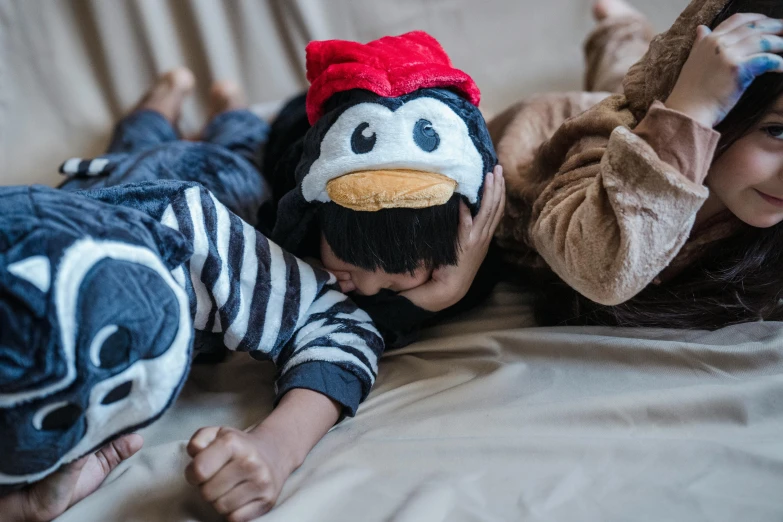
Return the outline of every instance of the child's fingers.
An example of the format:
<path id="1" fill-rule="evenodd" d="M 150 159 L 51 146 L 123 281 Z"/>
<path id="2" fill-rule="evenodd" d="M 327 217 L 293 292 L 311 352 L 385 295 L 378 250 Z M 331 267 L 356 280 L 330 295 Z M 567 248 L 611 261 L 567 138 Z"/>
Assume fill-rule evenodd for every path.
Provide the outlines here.
<path id="1" fill-rule="evenodd" d="M 479 211 L 473 221 L 473 226 L 478 228 L 479 230 L 483 229 L 490 217 L 492 212 L 495 193 L 496 178 L 494 170 L 486 174 L 481 204 Z"/>
<path id="2" fill-rule="evenodd" d="M 750 81 L 764 74 L 771 72 L 783 72 L 783 57 L 773 54 L 763 54 L 751 55 L 748 60 L 742 64 L 740 82 Z"/>
<path id="3" fill-rule="evenodd" d="M 218 470 L 214 476 L 199 486 L 202 497 L 208 502 L 212 503 L 228 493 L 234 488 L 243 482 L 247 479 L 248 471 L 246 467 L 238 460 L 234 459 Z M 236 507 L 220 513 L 225 514 L 236 509 Z"/>
<path id="4" fill-rule="evenodd" d="M 473 218 L 470 209 L 464 201 L 460 201 L 460 210 L 459 208 L 460 216 L 459 215 L 460 223 L 460 228 L 463 233 L 471 230 L 473 223 Z"/>
<path id="5" fill-rule="evenodd" d="M 695 43 L 698 43 L 711 34 L 712 32 L 707 26 L 701 25 L 697 27 L 697 33 Z"/>
<path id="6" fill-rule="evenodd" d="M 760 53 L 778 53 L 783 52 L 783 37 L 772 35 L 752 35 L 737 43 L 734 49 L 745 55 L 752 55 Z"/>
<path id="7" fill-rule="evenodd" d="M 486 221 L 483 223 L 482 232 L 482 237 L 487 238 L 493 234 L 492 224 L 501 207 L 501 200 L 504 192 L 503 175 L 502 167 L 499 165 L 494 170 L 495 178 L 492 195 L 491 196 L 491 202 L 488 206 L 488 213 Z"/>
<path id="8" fill-rule="evenodd" d="M 192 461 L 186 468 L 186 479 L 193 485 L 200 485 L 212 478 L 220 469 L 231 461 L 234 455 L 234 444 L 232 434 L 229 433 L 225 436 L 220 436 L 216 438 L 214 442 L 195 456 Z"/>
<path id="9" fill-rule="evenodd" d="M 230 522 L 249 522 L 267 513 L 272 507 L 271 503 L 263 501 L 254 501 L 231 513 L 226 519 Z"/>
<path id="10" fill-rule="evenodd" d="M 501 177 L 500 190 L 501 188 L 500 200 L 497 211 L 494 217 L 491 226 L 490 232 L 493 236 L 504 214 L 505 208 L 506 195 L 505 188 L 505 179 Z"/>
<path id="11" fill-rule="evenodd" d="M 764 19 L 755 21 L 741 25 L 726 33 L 719 35 L 726 44 L 731 45 L 754 35 L 765 34 L 776 35 L 783 32 L 783 21 L 776 19 L 766 18 Z"/>
<path id="12" fill-rule="evenodd" d="M 767 16 L 755 13 L 738 13 L 731 16 L 717 27 L 715 28 L 714 33 L 717 35 L 722 35 L 730 32 L 740 27 L 767 19 Z"/>
<path id="13" fill-rule="evenodd" d="M 187 451 L 190 457 L 194 457 L 212 443 L 219 433 L 220 427 L 206 427 L 198 430 L 191 438 L 187 446 Z"/>
<path id="14" fill-rule="evenodd" d="M 95 452 L 98 461 L 104 474 L 107 475 L 123 461 L 129 458 L 141 449 L 143 442 L 143 438 L 137 434 L 129 434 L 115 440 L 110 443 L 105 445 Z"/>
<path id="15" fill-rule="evenodd" d="M 244 506 L 256 501 L 264 502 L 263 493 L 254 482 L 246 481 L 239 484 L 218 499 L 212 503 L 217 512 L 223 515 L 229 514 L 240 509 Z"/>

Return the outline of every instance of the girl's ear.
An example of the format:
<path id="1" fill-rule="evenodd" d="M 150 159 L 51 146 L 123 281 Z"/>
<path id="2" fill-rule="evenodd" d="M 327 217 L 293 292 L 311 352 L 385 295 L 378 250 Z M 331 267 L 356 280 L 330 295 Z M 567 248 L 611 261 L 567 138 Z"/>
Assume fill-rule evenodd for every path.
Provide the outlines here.
<path id="1" fill-rule="evenodd" d="M 10 262 L 6 256 L 0 256 L 0 292 L 5 291 L 25 303 L 38 318 L 46 314 L 47 298 L 50 290 L 52 278 L 50 261 L 46 256 L 37 255 Z"/>

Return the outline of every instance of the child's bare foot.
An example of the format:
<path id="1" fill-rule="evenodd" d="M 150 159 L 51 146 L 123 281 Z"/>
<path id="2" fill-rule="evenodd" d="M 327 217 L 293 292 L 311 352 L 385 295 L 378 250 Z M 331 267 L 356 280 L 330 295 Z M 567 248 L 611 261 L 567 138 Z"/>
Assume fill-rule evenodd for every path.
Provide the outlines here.
<path id="1" fill-rule="evenodd" d="M 173 124 L 177 122 L 180 116 L 182 104 L 185 98 L 192 92 L 195 85 L 195 78 L 192 72 L 184 67 L 178 67 L 161 75 L 153 86 L 142 98 L 135 110 L 145 109 L 157 111 Z"/>
<path id="2" fill-rule="evenodd" d="M 244 92 L 238 84 L 232 81 L 221 81 L 213 84 L 210 93 L 210 119 L 223 112 L 245 108 L 247 105 Z"/>
<path id="3" fill-rule="evenodd" d="M 639 11 L 624 0 L 596 0 L 593 5 L 593 15 L 597 21 L 601 21 L 607 18 L 616 17 L 640 15 Z"/>

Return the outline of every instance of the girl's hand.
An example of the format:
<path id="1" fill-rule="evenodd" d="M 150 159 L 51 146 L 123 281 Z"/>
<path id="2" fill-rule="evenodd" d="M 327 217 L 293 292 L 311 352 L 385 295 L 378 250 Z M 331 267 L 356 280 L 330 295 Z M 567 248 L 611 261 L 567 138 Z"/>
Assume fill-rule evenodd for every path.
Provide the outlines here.
<path id="1" fill-rule="evenodd" d="M 443 310 L 459 302 L 467 293 L 486 255 L 495 231 L 503 215 L 505 206 L 505 184 L 502 167 L 498 165 L 486 177 L 483 197 L 480 210 L 474 219 L 463 201 L 460 208 L 459 253 L 457 265 L 442 266 L 435 270 L 427 283 L 399 294 L 407 298 L 420 308 L 434 312 Z"/>
<path id="2" fill-rule="evenodd" d="M 756 78 L 766 73 L 783 71 L 783 58 L 777 54 L 783 52 L 783 21 L 756 14 L 736 14 L 721 24 L 712 32 L 705 26 L 699 26 L 696 41 L 671 94 L 664 104 L 669 108 L 681 112 L 708 127 L 713 127 L 720 123 L 733 108 Z"/>

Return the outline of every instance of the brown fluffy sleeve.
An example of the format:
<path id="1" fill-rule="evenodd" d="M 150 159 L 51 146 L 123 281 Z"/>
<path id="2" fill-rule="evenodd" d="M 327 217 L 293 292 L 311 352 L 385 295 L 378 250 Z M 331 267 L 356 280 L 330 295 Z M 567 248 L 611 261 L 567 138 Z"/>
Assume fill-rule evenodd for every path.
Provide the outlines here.
<path id="1" fill-rule="evenodd" d="M 633 297 L 652 281 L 672 261 L 688 238 L 697 212 L 709 193 L 702 183 L 710 165 L 719 135 L 684 116 L 660 105 L 653 107 L 638 128 L 638 134 L 631 130 L 636 123 L 622 96 L 612 96 L 584 113 L 565 122 L 541 148 L 533 164 L 538 179 L 547 179 L 533 203 L 527 231 L 531 245 L 558 276 L 589 299 L 605 305 L 616 305 Z"/>

